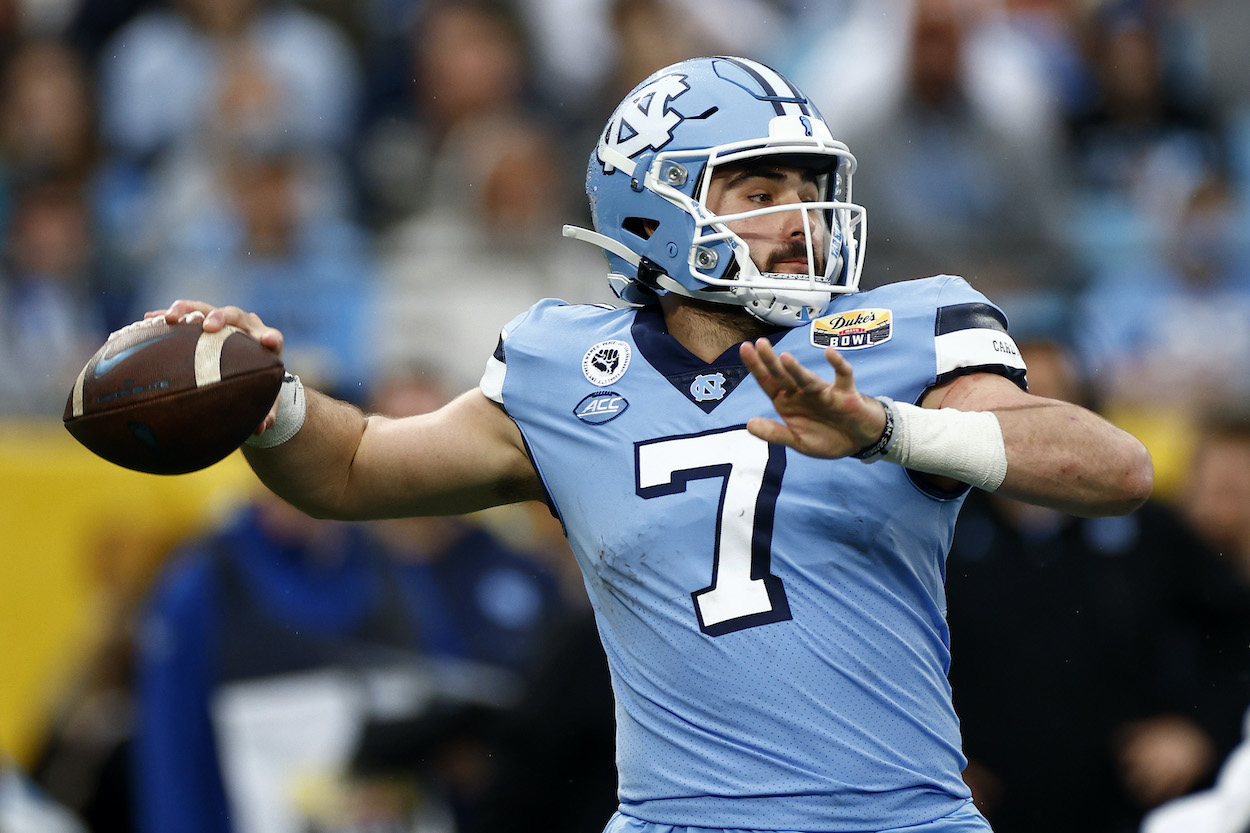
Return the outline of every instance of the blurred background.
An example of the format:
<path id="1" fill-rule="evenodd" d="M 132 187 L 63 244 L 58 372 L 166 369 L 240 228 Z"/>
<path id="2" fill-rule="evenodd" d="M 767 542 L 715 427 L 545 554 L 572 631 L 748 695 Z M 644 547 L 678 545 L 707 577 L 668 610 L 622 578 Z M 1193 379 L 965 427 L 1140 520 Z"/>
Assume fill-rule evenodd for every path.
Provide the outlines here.
<path id="1" fill-rule="evenodd" d="M 1250 706 L 1250 204 L 1250 6 L 1242 0 L 0 0 L 0 831 L 437 831 L 516 830 L 529 809 L 551 831 L 598 831 L 612 810 L 612 706 L 582 589 L 557 525 L 529 504 L 462 519 L 345 527 L 301 518 L 266 498 L 238 454 L 197 474 L 166 479 L 115 469 L 74 444 L 58 419 L 77 372 L 110 332 L 180 297 L 243 305 L 286 333 L 288 366 L 338 396 L 390 414 L 418 413 L 475 384 L 503 323 L 541 297 L 611 302 L 598 250 L 561 238 L 561 223 L 590 223 L 581 184 L 590 150 L 614 104 L 650 71 L 691 55 L 739 54 L 770 62 L 806 90 L 859 159 L 853 197 L 869 210 L 865 286 L 943 273 L 961 274 L 1006 310 L 1036 391 L 1084 403 L 1141 437 L 1156 459 L 1155 500 L 1131 518 L 1087 522 L 973 496 L 948 567 L 956 699 L 969 745 L 968 781 L 998 831 L 1130 831 L 1151 807 L 1210 785 Z"/>

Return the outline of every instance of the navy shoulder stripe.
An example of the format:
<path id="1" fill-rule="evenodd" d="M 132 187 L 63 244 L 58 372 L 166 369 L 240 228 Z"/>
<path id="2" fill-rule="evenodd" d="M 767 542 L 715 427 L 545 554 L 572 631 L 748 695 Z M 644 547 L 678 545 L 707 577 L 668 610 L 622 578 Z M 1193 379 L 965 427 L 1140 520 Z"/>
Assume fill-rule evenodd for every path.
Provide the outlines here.
<path id="1" fill-rule="evenodd" d="M 958 331 L 970 329 L 991 329 L 1007 333 L 1007 319 L 1000 310 L 986 303 L 974 302 L 938 308 L 935 326 L 935 337 Z"/>

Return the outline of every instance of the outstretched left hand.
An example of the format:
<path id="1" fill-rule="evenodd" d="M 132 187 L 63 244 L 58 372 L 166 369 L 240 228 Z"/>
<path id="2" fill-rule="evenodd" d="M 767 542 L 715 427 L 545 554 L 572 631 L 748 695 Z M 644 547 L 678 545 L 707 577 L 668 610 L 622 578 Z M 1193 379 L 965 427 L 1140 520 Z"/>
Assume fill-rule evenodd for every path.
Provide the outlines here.
<path id="1" fill-rule="evenodd" d="M 781 444 L 813 457 L 832 458 L 846 457 L 875 443 L 882 434 L 885 424 L 885 408 L 880 402 L 859 392 L 855 386 L 852 367 L 845 357 L 832 347 L 826 349 L 825 356 L 836 373 L 832 384 L 805 367 L 790 353 L 778 354 L 766 337 L 752 342 L 744 342 L 739 350 L 743 362 L 772 401 L 781 421 L 756 416 L 748 422 L 747 429 L 754 435 L 769 442 Z"/>

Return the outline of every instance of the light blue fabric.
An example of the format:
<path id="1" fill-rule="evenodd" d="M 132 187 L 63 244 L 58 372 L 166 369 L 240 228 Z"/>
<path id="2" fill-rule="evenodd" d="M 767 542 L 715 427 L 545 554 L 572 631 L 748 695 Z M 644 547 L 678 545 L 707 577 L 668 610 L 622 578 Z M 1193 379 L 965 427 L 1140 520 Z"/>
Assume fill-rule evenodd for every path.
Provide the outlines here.
<path id="1" fill-rule="evenodd" d="M 824 831 L 878 830 L 929 821 L 958 810 L 970 795 L 960 776 L 964 762 L 946 674 L 950 661 L 943 586 L 944 563 L 961 499 L 924 492 L 896 465 L 813 459 L 755 439 L 743 428 L 749 417 L 774 415 L 771 403 L 742 366 L 735 347 L 709 366 L 687 352 L 666 332 L 656 310 L 615 310 L 543 301 L 511 323 L 482 384 L 518 423 L 580 563 L 612 671 L 617 713 L 621 810 L 654 823 L 748 829 Z M 819 340 L 840 339 L 862 391 L 912 403 L 941 378 L 976 368 L 1018 377 L 1023 369 L 997 310 L 959 278 L 939 277 L 838 297 L 816 324 L 782 332 L 775 343 L 823 376 L 833 377 Z"/>

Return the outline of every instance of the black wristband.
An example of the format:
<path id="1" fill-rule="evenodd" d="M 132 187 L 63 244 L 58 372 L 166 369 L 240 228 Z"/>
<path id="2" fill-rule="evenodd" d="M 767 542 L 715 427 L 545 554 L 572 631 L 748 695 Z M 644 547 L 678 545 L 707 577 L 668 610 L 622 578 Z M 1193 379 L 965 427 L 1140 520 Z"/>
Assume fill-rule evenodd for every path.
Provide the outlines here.
<path id="1" fill-rule="evenodd" d="M 850 455 L 855 458 L 867 462 L 873 462 L 880 457 L 887 451 L 894 436 L 895 424 L 892 406 L 892 400 L 888 397 L 880 396 L 875 398 L 883 404 L 885 415 L 885 423 L 881 436 L 872 444 Z"/>

